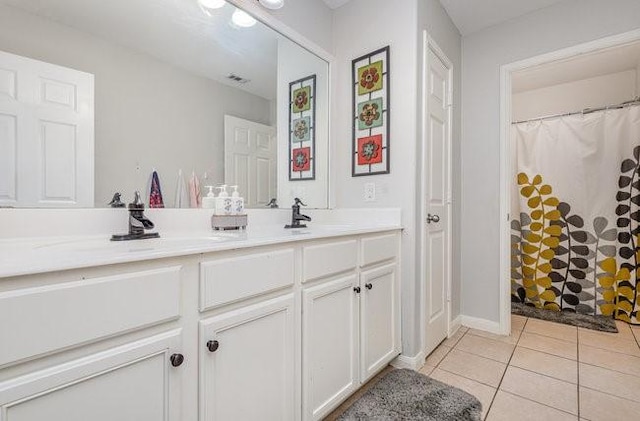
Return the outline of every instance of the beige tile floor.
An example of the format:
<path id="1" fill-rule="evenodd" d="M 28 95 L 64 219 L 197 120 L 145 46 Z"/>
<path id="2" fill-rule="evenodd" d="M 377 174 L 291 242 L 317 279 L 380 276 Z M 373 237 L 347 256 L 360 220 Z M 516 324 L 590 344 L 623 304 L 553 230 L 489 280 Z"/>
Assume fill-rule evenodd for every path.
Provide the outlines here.
<path id="1" fill-rule="evenodd" d="M 426 360 L 421 372 L 443 382 L 460 388 L 476 396 L 483 404 L 483 418 L 489 421 L 565 420 L 602 421 L 640 421 L 640 329 L 618 321 L 619 334 L 605 333 L 513 315 L 512 320 L 512 332 L 510 336 L 500 336 L 462 327 L 455 335 L 442 343 Z"/>

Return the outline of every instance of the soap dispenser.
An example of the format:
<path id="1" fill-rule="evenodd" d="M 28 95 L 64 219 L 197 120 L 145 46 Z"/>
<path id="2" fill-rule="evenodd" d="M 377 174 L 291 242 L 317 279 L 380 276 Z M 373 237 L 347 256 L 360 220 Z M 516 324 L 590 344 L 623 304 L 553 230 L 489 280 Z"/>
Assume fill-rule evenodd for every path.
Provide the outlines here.
<path id="1" fill-rule="evenodd" d="M 213 191 L 214 186 L 207 186 L 205 187 L 209 189 L 208 195 L 207 193 L 206 197 L 202 198 L 202 208 L 209 209 L 215 209 L 216 207 L 216 200 L 215 195 Z"/>
<path id="2" fill-rule="evenodd" d="M 229 196 L 226 189 L 228 185 L 223 185 L 217 188 L 221 190 L 218 196 L 215 200 L 215 215 L 230 215 L 232 212 L 232 200 Z"/>
<path id="3" fill-rule="evenodd" d="M 231 186 L 234 190 L 231 196 L 232 200 L 232 213 L 235 215 L 240 215 L 244 214 L 244 198 L 241 197 L 238 191 L 238 187 L 237 185 L 235 186 Z"/>

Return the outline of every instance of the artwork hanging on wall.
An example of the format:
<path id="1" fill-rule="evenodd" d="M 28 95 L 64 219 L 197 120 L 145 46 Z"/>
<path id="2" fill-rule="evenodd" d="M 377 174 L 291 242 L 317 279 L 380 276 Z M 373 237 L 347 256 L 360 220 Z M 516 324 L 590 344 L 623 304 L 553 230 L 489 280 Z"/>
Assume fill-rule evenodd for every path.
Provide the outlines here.
<path id="1" fill-rule="evenodd" d="M 315 128 L 316 106 L 315 96 L 316 88 L 316 74 L 294 81 L 289 84 L 290 101 L 289 106 L 289 154 L 290 158 L 289 181 L 310 180 L 315 180 Z"/>
<path id="2" fill-rule="evenodd" d="M 387 46 L 352 61 L 353 90 L 352 121 L 353 138 L 352 161 L 352 177 L 380 174 L 388 174 L 390 170 L 390 115 L 389 94 L 390 90 L 389 79 L 390 48 Z"/>

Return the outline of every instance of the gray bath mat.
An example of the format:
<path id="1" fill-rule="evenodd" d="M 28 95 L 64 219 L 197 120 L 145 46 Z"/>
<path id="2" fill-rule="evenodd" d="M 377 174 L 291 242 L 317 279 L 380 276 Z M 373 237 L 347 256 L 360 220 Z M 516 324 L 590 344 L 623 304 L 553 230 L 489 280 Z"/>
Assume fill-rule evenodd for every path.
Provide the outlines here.
<path id="1" fill-rule="evenodd" d="M 432 379 L 414 371 L 406 369 L 391 370 L 337 419 L 342 420 L 375 420 L 380 421 L 405 420 L 442 421 L 479 421 L 481 417 L 481 403 L 473 396 L 461 390 Z"/>
<path id="2" fill-rule="evenodd" d="M 605 332 L 617 333 L 618 331 L 614 319 L 608 316 L 596 315 L 590 315 L 567 312 L 562 312 L 540 309 L 520 303 L 511 303 L 512 313 L 518 315 L 580 327 Z"/>

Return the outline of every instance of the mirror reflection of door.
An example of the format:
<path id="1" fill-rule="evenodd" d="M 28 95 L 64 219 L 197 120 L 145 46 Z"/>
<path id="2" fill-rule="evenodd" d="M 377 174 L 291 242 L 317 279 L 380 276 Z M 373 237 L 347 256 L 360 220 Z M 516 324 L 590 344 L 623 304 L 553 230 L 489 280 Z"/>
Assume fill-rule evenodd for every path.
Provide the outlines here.
<path id="1" fill-rule="evenodd" d="M 236 117 L 225 115 L 224 121 L 225 165 L 225 183 L 229 186 L 237 185 L 240 193 L 245 199 L 245 206 L 250 207 L 267 206 L 271 198 L 275 198 L 277 193 L 276 187 L 277 155 L 276 128 Z"/>

